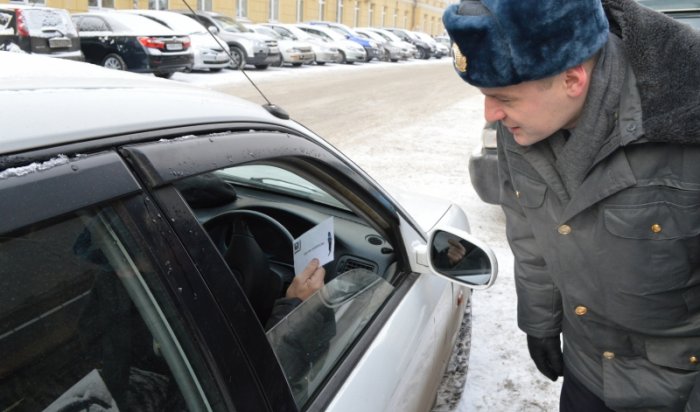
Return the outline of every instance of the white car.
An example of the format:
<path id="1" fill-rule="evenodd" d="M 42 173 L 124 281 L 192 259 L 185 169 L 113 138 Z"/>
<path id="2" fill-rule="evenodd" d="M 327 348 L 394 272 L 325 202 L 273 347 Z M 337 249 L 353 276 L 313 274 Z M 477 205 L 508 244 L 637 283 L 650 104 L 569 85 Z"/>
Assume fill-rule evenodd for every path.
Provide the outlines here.
<path id="1" fill-rule="evenodd" d="M 314 62 L 315 56 L 311 44 L 306 42 L 290 38 L 286 38 L 271 28 L 261 25 L 251 24 L 247 26 L 254 32 L 267 36 L 276 40 L 278 44 L 282 58 L 281 64 L 288 64 L 297 67 L 306 64 L 310 64 Z"/>
<path id="2" fill-rule="evenodd" d="M 299 23 L 295 26 L 303 31 L 326 40 L 332 41 L 341 54 L 340 63 L 352 64 L 359 61 L 366 61 L 366 52 L 364 48 L 357 43 L 347 39 L 337 32 L 329 28 L 319 25 L 314 25 Z"/>
<path id="3" fill-rule="evenodd" d="M 229 54 L 230 50 L 226 42 L 217 37 L 213 37 L 202 25 L 192 19 L 181 14 L 169 11 L 159 10 L 142 10 L 119 10 L 120 13 L 128 13 L 140 15 L 150 19 L 169 28 L 174 31 L 188 34 L 191 40 L 191 47 L 194 52 L 194 63 L 191 70 L 200 70 L 219 71 L 229 66 L 230 62 Z"/>
<path id="4" fill-rule="evenodd" d="M 0 52 L 0 111 L 3 115 L 0 157 L 0 278 L 2 289 L 0 303 L 0 403 L 22 410 L 284 411 L 292 410 L 359 411 L 427 411 L 435 401 L 439 383 L 452 353 L 472 288 L 483 289 L 494 283 L 497 265 L 490 249 L 468 233 L 468 220 L 460 207 L 445 200 L 403 193 L 396 200 L 333 146 L 270 105 L 262 106 L 195 86 L 46 57 Z M 307 298 L 284 298 L 288 286 L 300 273 L 292 268 L 311 254 L 325 262 L 325 286 Z"/>
<path id="5" fill-rule="evenodd" d="M 311 45 L 315 56 L 315 63 L 318 65 L 323 65 L 327 63 L 336 63 L 341 61 L 341 55 L 333 40 L 329 38 L 325 38 L 313 35 L 302 30 L 292 24 L 278 23 L 262 23 L 263 26 L 268 27 L 274 30 L 282 36 L 288 38 L 302 41 Z"/>

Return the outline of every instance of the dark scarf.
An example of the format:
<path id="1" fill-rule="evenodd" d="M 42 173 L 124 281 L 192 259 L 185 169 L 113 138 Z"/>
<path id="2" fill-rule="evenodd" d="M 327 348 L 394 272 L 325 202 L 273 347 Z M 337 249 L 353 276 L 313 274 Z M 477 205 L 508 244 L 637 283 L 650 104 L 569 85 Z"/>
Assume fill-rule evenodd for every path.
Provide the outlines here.
<path id="1" fill-rule="evenodd" d="M 618 142 L 610 142 L 611 139 L 619 139 L 619 135 L 611 134 L 616 124 L 621 92 L 624 83 L 627 62 L 621 48 L 620 39 L 611 34 L 605 47 L 600 51 L 598 61 L 591 74 L 591 80 L 585 104 L 576 127 L 566 141 L 561 132 L 549 138 L 552 149 L 556 157 L 555 167 L 558 172 L 567 191 L 571 195 L 578 188 L 597 158 L 604 157 L 608 153 L 600 153 L 602 148 L 610 148 L 619 146 Z"/>

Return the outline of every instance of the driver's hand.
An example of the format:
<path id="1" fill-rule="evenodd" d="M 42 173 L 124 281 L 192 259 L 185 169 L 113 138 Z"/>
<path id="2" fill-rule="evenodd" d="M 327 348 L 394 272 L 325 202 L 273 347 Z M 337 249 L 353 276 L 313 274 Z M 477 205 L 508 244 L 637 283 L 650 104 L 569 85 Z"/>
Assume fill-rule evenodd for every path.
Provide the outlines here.
<path id="1" fill-rule="evenodd" d="M 303 301 L 310 297 L 311 295 L 324 286 L 325 270 L 319 263 L 318 259 L 312 259 L 302 272 L 295 277 L 286 292 L 286 298 L 298 298 Z"/>
<path id="2" fill-rule="evenodd" d="M 453 266 L 463 259 L 466 253 L 466 250 L 462 244 L 458 241 L 453 239 L 448 239 L 449 246 L 447 256 L 450 263 Z"/>

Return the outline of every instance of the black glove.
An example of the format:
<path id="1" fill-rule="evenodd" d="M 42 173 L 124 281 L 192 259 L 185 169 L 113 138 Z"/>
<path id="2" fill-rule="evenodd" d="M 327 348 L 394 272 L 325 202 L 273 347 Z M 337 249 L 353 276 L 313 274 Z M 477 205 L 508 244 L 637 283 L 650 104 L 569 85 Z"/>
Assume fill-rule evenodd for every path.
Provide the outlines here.
<path id="1" fill-rule="evenodd" d="M 561 343 L 559 335 L 552 337 L 538 338 L 528 335 L 527 340 L 529 353 L 539 371 L 552 381 L 556 381 L 558 377 L 563 375 L 563 357 L 561 347 Z"/>

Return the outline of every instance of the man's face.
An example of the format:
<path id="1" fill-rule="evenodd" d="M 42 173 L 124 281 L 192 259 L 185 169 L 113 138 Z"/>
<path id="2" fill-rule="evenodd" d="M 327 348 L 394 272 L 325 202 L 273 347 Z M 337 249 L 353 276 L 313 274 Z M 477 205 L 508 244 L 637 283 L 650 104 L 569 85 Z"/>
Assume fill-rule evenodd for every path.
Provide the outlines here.
<path id="1" fill-rule="evenodd" d="M 563 128 L 570 128 L 574 126 L 581 109 L 581 100 L 571 98 L 567 92 L 565 80 L 562 75 L 558 75 L 545 80 L 524 82 L 516 85 L 496 88 L 479 88 L 485 98 L 485 117 L 488 122 L 501 121 L 512 134 L 519 145 L 528 146 L 543 140 Z"/>

